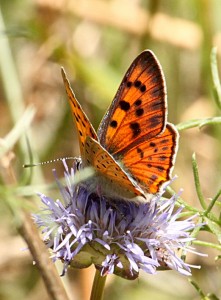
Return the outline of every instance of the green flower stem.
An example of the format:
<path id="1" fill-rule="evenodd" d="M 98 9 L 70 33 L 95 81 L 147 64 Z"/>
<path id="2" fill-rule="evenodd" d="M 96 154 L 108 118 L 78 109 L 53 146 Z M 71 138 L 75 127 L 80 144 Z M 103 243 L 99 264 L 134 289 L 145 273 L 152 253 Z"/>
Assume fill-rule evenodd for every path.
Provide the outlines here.
<path id="1" fill-rule="evenodd" d="M 220 196 L 221 194 L 221 190 L 219 190 L 215 197 L 214 197 L 206 210 L 204 214 L 205 214 L 206 217 L 212 209 L 216 202 Z"/>
<path id="2" fill-rule="evenodd" d="M 183 212 L 179 214 L 179 218 L 184 218 L 192 216 L 196 214 L 195 212 L 188 211 L 184 211 L 186 212 Z"/>
<path id="3" fill-rule="evenodd" d="M 204 199 L 200 184 L 198 168 L 196 158 L 194 153 L 192 157 L 192 163 L 194 178 L 196 190 L 198 197 L 198 198 L 203 209 L 204 209 L 203 216 L 207 216 L 210 220 L 215 222 L 216 223 L 220 222 L 218 220 L 212 212 L 211 214 L 211 211 L 214 205 L 219 197 L 221 193 L 221 191 L 219 191 L 215 197 L 212 200 L 209 206 L 207 208 L 207 205 Z M 202 216 L 202 213 L 201 214 Z"/>
<path id="4" fill-rule="evenodd" d="M 195 152 L 192 157 L 192 163 L 194 178 L 196 190 L 198 197 L 198 198 L 203 209 L 206 209 L 207 207 L 207 206 L 204 199 L 200 184 L 199 176 L 198 167 L 196 159 Z"/>
<path id="5" fill-rule="evenodd" d="M 96 271 L 93 283 L 91 295 L 90 300 L 102 300 L 103 298 L 104 288 L 107 276 L 101 276 L 99 271 L 97 269 Z"/>
<path id="6" fill-rule="evenodd" d="M 177 200 L 176 205 L 177 207 L 184 206 L 187 211 L 188 209 L 188 212 L 186 212 L 186 215 L 190 215 L 194 213 L 199 215 L 200 216 L 204 217 L 205 215 L 205 211 L 200 211 L 194 207 L 188 204 L 180 197 L 178 197 Z M 219 224 L 219 220 L 210 212 L 208 212 L 206 216 L 208 219 L 218 224 Z M 175 192 L 172 188 L 168 186 L 166 190 L 170 195 L 174 195 L 175 193 Z M 219 196 L 219 192 L 215 197 L 215 201 L 214 198 L 209 206 L 214 204 L 215 203 L 218 198 Z M 185 212 L 184 212 L 180 214 L 180 218 L 181 217 L 185 216 Z M 213 201 L 214 199 L 214 202 Z"/>
<path id="7" fill-rule="evenodd" d="M 201 229 L 202 226 L 200 226 L 203 222 L 203 218 L 201 216 L 198 220 L 197 224 L 200 225 L 198 226 L 196 226 L 192 232 L 191 235 L 191 237 L 196 238 L 196 237 Z"/>
<path id="8" fill-rule="evenodd" d="M 196 281 L 195 283 L 192 279 L 188 279 L 189 281 L 194 287 L 197 291 L 201 299 L 206 299 L 206 297 L 202 290 L 196 283 Z"/>
<path id="9" fill-rule="evenodd" d="M 192 243 L 195 245 L 198 245 L 211 248 L 216 249 L 220 251 L 221 251 L 221 245 L 216 244 L 208 242 L 196 240 L 195 239 Z"/>
<path id="10" fill-rule="evenodd" d="M 203 126 L 210 125 L 221 124 L 221 117 L 212 117 L 214 118 L 197 119 L 192 120 L 180 123 L 176 125 L 177 130 L 180 131 L 185 130 L 191 128 L 197 127 L 202 128 Z"/>

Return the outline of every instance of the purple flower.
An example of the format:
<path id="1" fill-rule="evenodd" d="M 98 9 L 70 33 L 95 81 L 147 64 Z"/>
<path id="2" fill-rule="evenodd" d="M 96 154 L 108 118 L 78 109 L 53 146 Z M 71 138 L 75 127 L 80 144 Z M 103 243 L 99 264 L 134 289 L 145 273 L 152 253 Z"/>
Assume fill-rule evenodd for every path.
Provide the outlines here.
<path id="1" fill-rule="evenodd" d="M 112 199 L 89 192 L 86 182 L 75 184 L 77 163 L 69 170 L 65 162 L 65 187 L 59 182 L 55 173 L 56 180 L 60 189 L 62 200 L 54 200 L 42 194 L 38 194 L 46 207 L 38 214 L 34 215 L 35 221 L 39 227 L 43 227 L 44 240 L 48 247 L 52 249 L 54 260 L 61 259 L 64 263 L 63 275 L 69 265 L 78 268 L 84 268 L 93 264 L 99 269 L 102 276 L 113 273 L 128 279 L 134 279 L 138 277 L 140 269 L 152 275 L 159 269 L 163 268 L 176 270 L 182 274 L 191 275 L 191 267 L 180 258 L 180 251 L 193 251 L 188 245 L 192 240 L 189 232 L 196 227 L 193 221 L 193 217 L 185 220 L 178 220 L 182 208 L 175 210 L 174 207 L 177 196 L 173 196 L 169 199 L 162 198 L 163 192 L 153 197 L 150 202 L 138 204 L 120 199 Z"/>

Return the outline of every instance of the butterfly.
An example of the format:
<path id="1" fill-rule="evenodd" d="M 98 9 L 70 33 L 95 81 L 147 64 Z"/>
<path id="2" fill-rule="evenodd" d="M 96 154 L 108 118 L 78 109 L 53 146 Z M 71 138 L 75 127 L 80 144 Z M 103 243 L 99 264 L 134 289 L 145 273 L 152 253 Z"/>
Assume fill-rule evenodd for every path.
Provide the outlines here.
<path id="1" fill-rule="evenodd" d="M 167 110 L 166 87 L 163 72 L 159 62 L 151 50 L 145 50 L 134 60 L 127 71 L 109 108 L 103 118 L 99 126 L 97 133 L 96 132 L 75 96 L 63 68 L 61 70 L 66 91 L 69 101 L 73 117 L 78 133 L 82 164 L 82 168 L 92 167 L 94 171 L 94 175 L 89 180 L 91 188 L 95 190 L 99 190 L 103 195 L 119 197 L 133 201 L 133 199 L 148 199 L 147 195 L 155 194 L 159 192 L 162 185 L 170 179 L 176 155 L 178 142 L 178 133 L 174 125 L 167 122 Z"/>

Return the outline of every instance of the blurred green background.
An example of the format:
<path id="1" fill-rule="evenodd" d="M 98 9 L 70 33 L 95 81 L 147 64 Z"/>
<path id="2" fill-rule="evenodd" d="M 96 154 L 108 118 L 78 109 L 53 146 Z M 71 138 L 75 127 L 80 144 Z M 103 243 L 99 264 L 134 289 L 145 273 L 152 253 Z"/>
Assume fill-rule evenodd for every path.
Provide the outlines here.
<path id="1" fill-rule="evenodd" d="M 36 0 L 32 1 L 18 0 L 0 0 L 0 129 L 1 143 L 21 117 L 26 106 L 33 105 L 36 111 L 35 117 L 26 131 L 35 161 L 42 161 L 79 154 L 77 139 L 65 93 L 60 72 L 60 65 L 64 66 L 76 95 L 96 129 L 104 113 L 114 96 L 127 68 L 135 57 L 145 49 L 151 49 L 159 59 L 165 75 L 168 91 L 168 120 L 175 124 L 192 119 L 212 117 L 220 113 L 214 102 L 210 62 L 211 47 L 216 46 L 219 60 L 221 52 L 221 0 L 194 0 L 190 1 L 162 0 L 143 1 L 135 0 L 69 0 Z M 22 138 L 1 160 L 1 166 L 0 239 L 0 299 L 49 299 L 43 283 L 28 251 L 21 251 L 25 244 L 16 232 L 16 222 L 6 202 L 9 198 L 15 207 L 22 205 L 35 212 L 38 208 L 39 202 L 36 196 L 27 199 L 19 198 L 5 192 L 5 186 L 23 185 L 30 171 L 22 168 L 22 164 L 30 162 L 26 141 Z M 220 188 L 221 152 L 221 130 L 219 126 L 208 126 L 201 129 L 195 128 L 181 132 L 179 151 L 174 171 L 179 177 L 172 185 L 175 190 L 184 189 L 182 196 L 185 201 L 193 206 L 200 207 L 195 190 L 191 162 L 192 153 L 196 151 L 202 189 L 206 199 L 212 198 Z M 142 273 L 139 279 L 131 282 L 112 276 L 108 279 L 105 299 L 170 299 L 201 299 L 187 278 L 168 270 L 153 276 Z M 202 265 L 201 270 L 193 270 L 193 278 L 206 294 L 213 293 L 221 297 L 220 272 L 220 262 L 215 262 L 215 258 L 219 253 L 213 249 L 198 247 L 197 250 L 210 255 L 206 257 L 188 255 L 188 261 L 192 264 Z M 90 289 L 92 270 L 70 271 L 68 277 L 72 299 L 88 299 L 87 293 Z M 32 169 L 34 185 L 53 181 L 51 169 L 56 167 L 60 176 L 64 173 L 61 163 Z M 200 238 L 209 242 L 217 242 L 212 235 L 203 233 Z"/>

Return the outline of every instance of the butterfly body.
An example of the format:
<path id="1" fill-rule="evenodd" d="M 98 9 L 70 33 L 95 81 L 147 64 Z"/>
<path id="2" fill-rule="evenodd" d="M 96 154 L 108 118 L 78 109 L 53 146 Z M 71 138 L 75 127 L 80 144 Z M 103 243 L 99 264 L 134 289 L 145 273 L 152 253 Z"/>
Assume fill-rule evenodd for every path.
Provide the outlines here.
<path id="1" fill-rule="evenodd" d="M 139 55 L 133 62 L 126 73 L 112 103 L 106 113 L 98 129 L 98 134 L 94 129 L 88 118 L 77 100 L 70 86 L 69 82 L 63 69 L 62 74 L 69 101 L 78 132 L 82 163 L 83 168 L 90 165 L 94 171 L 94 175 L 86 181 L 94 191 L 100 190 L 101 194 L 113 197 L 117 196 L 121 198 L 138 201 L 148 199 L 147 194 L 154 194 L 158 192 L 163 184 L 170 179 L 171 173 L 175 158 L 177 148 L 178 134 L 175 128 L 172 124 L 167 123 L 167 111 L 166 90 L 164 78 L 159 62 L 151 51 L 147 50 Z"/>

